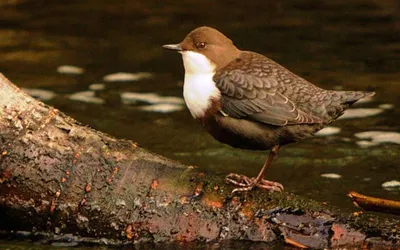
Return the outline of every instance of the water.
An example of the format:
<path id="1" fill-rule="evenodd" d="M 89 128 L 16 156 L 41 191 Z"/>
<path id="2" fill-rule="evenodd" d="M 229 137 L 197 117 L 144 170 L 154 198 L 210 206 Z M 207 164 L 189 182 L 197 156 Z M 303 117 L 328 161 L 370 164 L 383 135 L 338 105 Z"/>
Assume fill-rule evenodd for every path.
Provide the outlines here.
<path id="1" fill-rule="evenodd" d="M 345 196 L 349 190 L 390 199 L 399 199 L 400 190 L 387 191 L 380 186 L 383 182 L 400 179 L 399 155 L 400 146 L 395 144 L 383 144 L 363 149 L 356 144 L 355 133 L 372 130 L 400 132 L 400 97 L 399 81 L 400 77 L 400 4 L 396 1 L 355 0 L 351 1 L 315 1 L 301 0 L 267 3 L 263 0 L 247 2 L 230 1 L 218 2 L 181 0 L 165 2 L 155 1 L 61 1 L 15 0 L 0 2 L 2 13 L 0 17 L 0 71 L 19 87 L 47 89 L 58 93 L 55 98 L 46 102 L 82 122 L 116 137 L 130 139 L 151 150 L 189 165 L 196 165 L 208 171 L 226 174 L 232 171 L 249 175 L 256 175 L 267 156 L 267 152 L 253 152 L 237 150 L 216 142 L 192 119 L 187 109 L 167 114 L 138 110 L 136 105 L 126 105 L 121 102 L 120 92 L 150 92 L 165 96 L 182 97 L 183 66 L 179 55 L 162 50 L 161 44 L 180 42 L 191 29 L 201 25 L 208 25 L 218 28 L 231 38 L 239 48 L 256 51 L 266 55 L 318 86 L 329 89 L 358 90 L 373 90 L 378 93 L 371 103 L 359 104 L 357 108 L 376 108 L 382 104 L 394 104 L 393 108 L 387 110 L 376 116 L 359 119 L 339 120 L 333 125 L 341 128 L 340 133 L 326 137 L 317 137 L 282 148 L 277 159 L 267 173 L 268 178 L 282 183 L 287 191 L 346 208 L 352 208 L 351 201 Z M 96 96 L 106 100 L 103 105 L 85 103 L 69 100 L 68 95 L 80 91 L 86 91 L 92 83 L 103 83 L 103 76 L 116 72 L 152 72 L 152 78 L 130 83 L 105 83 L 105 89 L 96 92 Z M 85 69 L 84 74 L 78 75 L 59 74 L 56 69 L 61 65 L 74 65 Z M 341 179 L 327 179 L 320 176 L 326 173 L 340 174 Z"/>

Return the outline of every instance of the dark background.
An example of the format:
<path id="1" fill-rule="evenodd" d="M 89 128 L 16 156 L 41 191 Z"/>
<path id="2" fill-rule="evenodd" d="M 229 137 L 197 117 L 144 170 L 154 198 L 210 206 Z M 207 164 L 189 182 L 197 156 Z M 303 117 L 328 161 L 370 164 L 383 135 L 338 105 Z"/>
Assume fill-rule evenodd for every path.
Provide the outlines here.
<path id="1" fill-rule="evenodd" d="M 346 194 L 351 189 L 365 194 L 394 199 L 399 197 L 400 190 L 386 191 L 380 184 L 392 180 L 400 180 L 399 160 L 400 146 L 395 144 L 383 144 L 363 149 L 356 144 L 355 133 L 374 130 L 400 132 L 399 110 L 400 48 L 400 2 L 387 0 L 315 1 L 302 0 L 280 1 L 195 1 L 189 0 L 171 1 L 114 1 L 98 0 L 80 1 L 0 0 L 0 72 L 20 87 L 37 88 L 54 91 L 58 95 L 48 103 L 86 124 L 117 137 L 130 139 L 155 152 L 191 165 L 197 165 L 205 170 L 225 174 L 233 171 L 250 175 L 257 174 L 268 152 L 251 152 L 234 149 L 214 141 L 191 117 L 187 110 L 165 114 L 140 111 L 133 105 L 124 105 L 119 98 L 122 92 L 150 92 L 164 95 L 182 97 L 183 66 L 180 55 L 162 50 L 162 44 L 180 42 L 188 32 L 199 26 L 208 25 L 218 29 L 232 39 L 239 48 L 259 52 L 278 62 L 318 86 L 329 89 L 358 90 L 375 90 L 377 94 L 373 101 L 356 107 L 375 108 L 382 104 L 391 104 L 395 106 L 379 115 L 360 119 L 340 120 L 333 125 L 342 129 L 339 134 L 326 137 L 318 137 L 285 147 L 267 173 L 268 178 L 282 183 L 287 191 L 355 210 Z M 153 78 L 136 82 L 120 83 L 106 83 L 106 89 L 95 94 L 106 101 L 103 106 L 69 100 L 67 96 L 75 92 L 87 90 L 90 84 L 103 82 L 103 76 L 117 72 L 152 72 Z M 74 65 L 86 69 L 83 75 L 67 75 L 58 73 L 56 69 L 61 65 Z M 320 176 L 325 173 L 336 173 L 342 175 L 342 179 L 327 179 Z"/>

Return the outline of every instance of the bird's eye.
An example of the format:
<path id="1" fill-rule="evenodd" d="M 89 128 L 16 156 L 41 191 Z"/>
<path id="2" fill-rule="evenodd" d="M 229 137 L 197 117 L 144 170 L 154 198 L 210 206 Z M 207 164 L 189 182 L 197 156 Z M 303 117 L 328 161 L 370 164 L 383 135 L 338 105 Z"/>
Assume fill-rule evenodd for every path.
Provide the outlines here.
<path id="1" fill-rule="evenodd" d="M 197 48 L 200 49 L 201 49 L 205 48 L 206 44 L 205 42 L 201 42 L 197 44 Z"/>

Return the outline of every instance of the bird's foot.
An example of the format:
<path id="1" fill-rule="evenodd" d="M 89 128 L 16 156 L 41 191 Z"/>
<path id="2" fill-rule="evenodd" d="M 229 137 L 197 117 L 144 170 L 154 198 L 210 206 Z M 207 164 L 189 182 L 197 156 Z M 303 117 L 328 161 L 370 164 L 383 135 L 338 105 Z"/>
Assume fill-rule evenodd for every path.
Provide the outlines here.
<path id="1" fill-rule="evenodd" d="M 230 174 L 226 176 L 225 180 L 229 183 L 233 184 L 240 187 L 234 189 L 231 193 L 249 191 L 256 187 L 273 192 L 275 191 L 280 192 L 284 190 L 283 185 L 277 182 L 270 181 L 262 179 L 258 181 L 257 180 L 256 178 L 250 178 L 244 175 L 234 174 L 236 173 L 230 173 Z"/>

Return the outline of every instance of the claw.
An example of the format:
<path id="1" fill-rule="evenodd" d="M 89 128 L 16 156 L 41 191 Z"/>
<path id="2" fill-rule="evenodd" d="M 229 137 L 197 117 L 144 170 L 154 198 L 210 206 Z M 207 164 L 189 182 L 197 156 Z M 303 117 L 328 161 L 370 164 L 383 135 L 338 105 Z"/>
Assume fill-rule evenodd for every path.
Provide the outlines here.
<path id="1" fill-rule="evenodd" d="M 280 147 L 279 145 L 276 145 L 271 148 L 269 156 L 258 175 L 256 178 L 250 178 L 246 176 L 232 173 L 226 176 L 226 182 L 233 184 L 240 187 L 233 189 L 232 193 L 238 192 L 242 192 L 251 190 L 256 187 L 273 192 L 275 191 L 280 192 L 284 190 L 283 185 L 277 182 L 269 181 L 263 179 L 265 174 L 266 169 L 268 168 L 274 158 L 277 154 Z"/>
<path id="2" fill-rule="evenodd" d="M 276 191 L 277 192 L 281 192 L 284 190 L 283 185 L 277 182 L 270 181 L 262 179 L 258 181 L 254 178 L 250 178 L 244 175 L 234 174 L 236 173 L 231 173 L 227 176 L 226 177 L 226 181 L 239 187 L 234 189 L 231 193 L 249 191 L 256 187 L 272 192 Z"/>
<path id="3" fill-rule="evenodd" d="M 226 175 L 226 181 L 235 185 L 243 187 L 246 187 L 251 184 L 251 179 L 248 177 L 243 175 L 239 175 L 234 173 L 230 173 L 227 177 Z"/>

